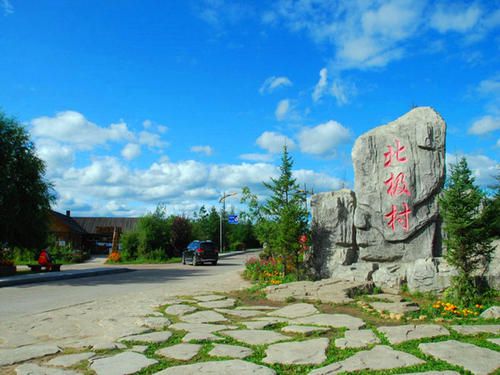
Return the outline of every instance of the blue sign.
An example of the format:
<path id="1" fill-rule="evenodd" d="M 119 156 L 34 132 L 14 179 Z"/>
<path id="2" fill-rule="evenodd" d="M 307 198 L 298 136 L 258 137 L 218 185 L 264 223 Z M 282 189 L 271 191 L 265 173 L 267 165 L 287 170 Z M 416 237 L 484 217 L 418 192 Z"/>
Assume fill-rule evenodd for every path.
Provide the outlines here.
<path id="1" fill-rule="evenodd" d="M 238 215 L 229 215 L 228 218 L 228 224 L 238 224 L 238 219 L 239 221 Z"/>

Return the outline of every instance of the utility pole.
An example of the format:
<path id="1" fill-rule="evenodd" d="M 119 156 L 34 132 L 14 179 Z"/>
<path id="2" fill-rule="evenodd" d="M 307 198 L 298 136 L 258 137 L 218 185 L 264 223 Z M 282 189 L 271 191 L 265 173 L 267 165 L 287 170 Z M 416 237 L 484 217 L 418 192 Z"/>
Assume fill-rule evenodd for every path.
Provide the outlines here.
<path id="1" fill-rule="evenodd" d="M 222 203 L 222 205 L 220 217 L 220 251 L 224 253 L 223 232 L 223 223 L 225 215 L 225 202 L 226 198 L 239 194 L 237 192 L 227 193 L 227 195 L 224 191 L 223 194 L 221 198 L 219 199 L 219 203 Z"/>

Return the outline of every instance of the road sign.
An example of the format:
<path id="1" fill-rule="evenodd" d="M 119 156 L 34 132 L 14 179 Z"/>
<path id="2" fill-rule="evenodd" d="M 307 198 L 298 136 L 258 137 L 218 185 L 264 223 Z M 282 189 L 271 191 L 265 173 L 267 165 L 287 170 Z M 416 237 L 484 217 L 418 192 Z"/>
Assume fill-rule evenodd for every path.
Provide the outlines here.
<path id="1" fill-rule="evenodd" d="M 238 219 L 239 221 L 238 215 L 229 215 L 228 218 L 228 224 L 238 224 Z"/>

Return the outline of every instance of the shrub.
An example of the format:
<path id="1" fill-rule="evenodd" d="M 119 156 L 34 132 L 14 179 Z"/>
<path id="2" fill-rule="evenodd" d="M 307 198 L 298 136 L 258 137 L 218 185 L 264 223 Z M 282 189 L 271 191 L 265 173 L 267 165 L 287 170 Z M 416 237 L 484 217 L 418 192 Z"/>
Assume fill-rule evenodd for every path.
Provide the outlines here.
<path id="1" fill-rule="evenodd" d="M 121 261 L 121 257 L 120 253 L 115 251 L 116 252 L 111 252 L 108 257 L 107 260 L 111 262 L 117 263 Z"/>

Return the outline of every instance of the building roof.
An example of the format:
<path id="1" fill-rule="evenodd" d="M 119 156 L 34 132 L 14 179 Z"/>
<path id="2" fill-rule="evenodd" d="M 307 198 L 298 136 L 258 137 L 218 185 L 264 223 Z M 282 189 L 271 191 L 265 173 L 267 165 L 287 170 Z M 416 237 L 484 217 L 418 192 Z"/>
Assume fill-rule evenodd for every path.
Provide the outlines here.
<path id="1" fill-rule="evenodd" d="M 71 231 L 77 233 L 86 233 L 85 229 L 81 227 L 79 223 L 74 220 L 75 219 L 71 217 L 52 210 L 51 212 L 54 217 L 61 221 L 70 228 Z"/>
<path id="2" fill-rule="evenodd" d="M 96 233 L 96 227 L 120 227 L 124 233 L 133 230 L 136 226 L 139 218 L 132 218 L 110 217 L 72 217 L 86 232 L 91 233 Z"/>

